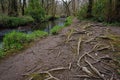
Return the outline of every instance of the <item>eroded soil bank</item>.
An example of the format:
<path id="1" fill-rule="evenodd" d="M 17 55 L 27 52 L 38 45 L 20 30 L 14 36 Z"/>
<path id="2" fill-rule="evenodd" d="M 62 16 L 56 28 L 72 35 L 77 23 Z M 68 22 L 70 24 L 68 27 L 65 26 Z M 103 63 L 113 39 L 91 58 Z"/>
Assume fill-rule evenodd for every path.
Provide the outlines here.
<path id="1" fill-rule="evenodd" d="M 120 34 L 120 27 L 106 27 L 99 23 L 95 23 L 87 21 L 83 21 L 81 22 L 76 19 L 74 19 L 72 25 L 64 29 L 57 35 L 53 36 L 49 36 L 36 42 L 33 46 L 23 51 L 8 58 L 7 58 L 0 63 L 0 80 L 120 80 L 120 76 L 119 76 L 118 72 L 120 68 L 119 62 L 116 60 L 116 55 L 114 55 L 115 54 L 120 54 L 120 47 L 113 44 L 115 40 L 113 40 L 114 36 L 119 36 Z M 116 38 L 119 39 L 116 41 L 120 41 L 120 37 Z"/>

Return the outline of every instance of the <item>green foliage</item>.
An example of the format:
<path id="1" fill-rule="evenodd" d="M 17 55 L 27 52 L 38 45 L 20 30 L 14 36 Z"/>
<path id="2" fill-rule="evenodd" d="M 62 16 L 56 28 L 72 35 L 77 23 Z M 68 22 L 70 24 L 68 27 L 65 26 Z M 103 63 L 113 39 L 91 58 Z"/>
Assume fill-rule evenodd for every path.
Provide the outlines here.
<path id="1" fill-rule="evenodd" d="M 62 26 L 54 26 L 50 31 L 50 33 L 54 35 L 57 34 L 58 34 L 58 32 L 64 27 Z"/>
<path id="2" fill-rule="evenodd" d="M 4 47 L 6 50 L 13 49 L 17 49 L 18 50 L 23 48 L 24 43 L 26 43 L 30 41 L 26 34 L 24 33 L 14 31 L 10 33 L 5 35 L 4 40 L 3 38 L 3 43 Z"/>
<path id="3" fill-rule="evenodd" d="M 18 32 L 14 31 L 8 34 L 6 34 L 3 40 L 3 49 L 0 49 L 0 58 L 5 56 L 6 55 L 8 54 L 4 54 L 9 51 L 10 52 L 11 51 L 15 52 L 14 51 L 20 50 L 24 48 L 26 44 L 28 44 L 32 41 L 38 38 L 40 38 L 48 35 L 48 33 L 43 31 L 38 31 L 40 30 L 36 31 L 35 31 L 30 34 L 22 33 L 23 32 Z"/>
<path id="4" fill-rule="evenodd" d="M 39 0 L 30 0 L 29 3 L 29 4 L 26 10 L 25 11 L 26 15 L 30 15 L 31 16 L 37 21 L 43 21 L 45 17 L 45 10 L 44 10 L 39 2 Z"/>
<path id="5" fill-rule="evenodd" d="M 48 33 L 43 31 L 38 30 L 33 32 L 32 33 L 27 35 L 29 38 L 29 39 L 33 40 L 40 37 L 40 38 L 48 35 Z"/>
<path id="6" fill-rule="evenodd" d="M 68 16 L 65 22 L 64 26 L 58 26 L 58 25 L 53 27 L 50 31 L 50 33 L 54 35 L 57 34 L 58 34 L 59 31 L 65 27 L 70 25 L 72 22 L 72 17 L 70 16 L 69 18 Z"/>
<path id="7" fill-rule="evenodd" d="M 0 15 L 0 25 L 4 27 L 17 27 L 23 25 L 25 25 L 34 21 L 34 19 L 33 18 L 29 16 L 15 17 L 11 17 L 4 15 Z"/>
<path id="8" fill-rule="evenodd" d="M 105 14 L 106 4 L 105 6 L 106 0 L 98 0 L 96 1 L 95 2 L 93 6 L 93 10 L 94 20 L 99 21 L 100 21 L 100 22 L 105 20 Z"/>
<path id="9" fill-rule="evenodd" d="M 82 20 L 83 19 L 86 17 L 87 9 L 87 4 L 84 4 L 80 9 L 80 11 L 79 9 L 77 16 L 78 14 L 78 19 Z"/>
<path id="10" fill-rule="evenodd" d="M 65 24 L 65 26 L 69 26 L 72 22 L 72 17 L 70 16 L 71 17 L 67 17 Z"/>

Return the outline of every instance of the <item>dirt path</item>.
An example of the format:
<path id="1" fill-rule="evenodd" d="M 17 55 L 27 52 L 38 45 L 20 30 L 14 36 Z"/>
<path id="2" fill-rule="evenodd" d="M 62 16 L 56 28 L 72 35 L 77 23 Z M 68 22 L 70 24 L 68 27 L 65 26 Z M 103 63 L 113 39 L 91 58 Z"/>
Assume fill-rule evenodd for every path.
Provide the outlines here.
<path id="1" fill-rule="evenodd" d="M 0 63 L 0 80 L 120 80 L 120 76 L 116 73 L 115 67 L 114 67 L 110 65 L 113 57 L 112 54 L 113 54 L 113 50 L 110 45 L 108 40 L 99 38 L 101 36 L 103 36 L 109 33 L 113 34 L 120 35 L 120 27 L 105 27 L 101 24 L 97 23 L 93 23 L 84 21 L 85 22 L 80 22 L 76 19 L 74 19 L 73 24 L 70 26 L 61 31 L 58 35 L 53 36 L 49 36 L 46 38 L 41 40 L 36 43 L 30 48 L 24 51 L 19 54 L 17 54 L 6 59 Z M 49 78 L 47 77 L 51 77 L 51 79 L 46 79 L 44 78 Z"/>

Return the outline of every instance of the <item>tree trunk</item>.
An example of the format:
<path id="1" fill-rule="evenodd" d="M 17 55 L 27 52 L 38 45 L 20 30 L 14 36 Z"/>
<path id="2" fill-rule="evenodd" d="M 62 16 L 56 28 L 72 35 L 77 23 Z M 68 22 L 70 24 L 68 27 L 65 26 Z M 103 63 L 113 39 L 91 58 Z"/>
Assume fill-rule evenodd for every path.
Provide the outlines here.
<path id="1" fill-rule="evenodd" d="M 89 0 L 88 8 L 87 12 L 87 16 L 85 17 L 89 18 L 93 17 L 92 12 L 93 0 Z"/>
<path id="2" fill-rule="evenodd" d="M 26 0 L 23 0 L 22 10 L 22 14 L 23 16 L 25 12 L 24 8 L 25 10 L 26 4 Z"/>
<path id="3" fill-rule="evenodd" d="M 17 0 L 8 0 L 9 4 L 8 13 L 9 16 L 18 16 L 18 9 Z"/>

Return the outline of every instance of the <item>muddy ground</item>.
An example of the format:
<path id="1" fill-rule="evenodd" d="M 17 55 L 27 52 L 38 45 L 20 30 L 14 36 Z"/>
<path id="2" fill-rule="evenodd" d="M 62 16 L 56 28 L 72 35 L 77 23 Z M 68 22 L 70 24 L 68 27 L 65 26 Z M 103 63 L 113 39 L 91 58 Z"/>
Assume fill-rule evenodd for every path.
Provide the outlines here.
<path id="1" fill-rule="evenodd" d="M 58 35 L 50 36 L 47 37 L 40 40 L 33 45 L 29 48 L 23 51 L 18 54 L 13 55 L 1 61 L 0 66 L 0 80 L 120 80 L 120 75 L 118 74 L 119 66 L 119 62 L 116 61 L 116 56 L 115 58 L 113 54 L 120 53 L 119 47 L 116 48 L 112 43 L 112 41 L 105 35 L 120 35 L 120 27 L 117 27 L 105 26 L 100 23 L 88 22 L 90 21 L 84 21 L 80 22 L 79 20 L 75 19 L 74 19 L 72 25 L 60 31 Z"/>

